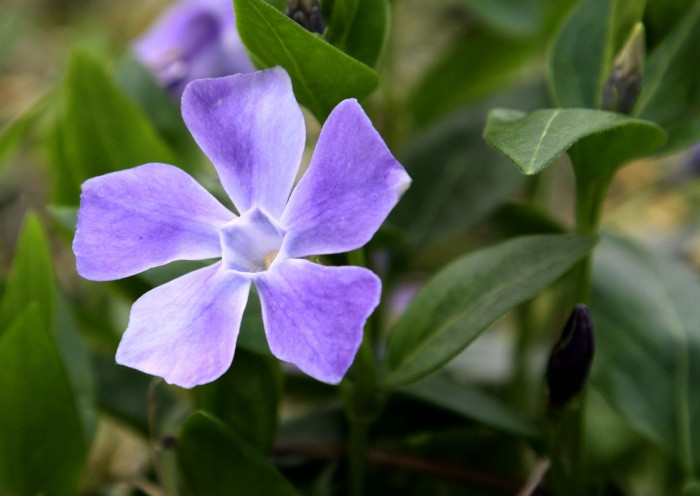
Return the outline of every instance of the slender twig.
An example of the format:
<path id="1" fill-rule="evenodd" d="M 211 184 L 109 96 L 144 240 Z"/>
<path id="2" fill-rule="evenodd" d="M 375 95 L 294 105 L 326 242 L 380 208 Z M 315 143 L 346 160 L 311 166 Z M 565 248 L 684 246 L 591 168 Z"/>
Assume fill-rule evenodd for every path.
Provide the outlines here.
<path id="1" fill-rule="evenodd" d="M 425 458 L 417 455 L 398 453 L 374 449 L 369 449 L 367 460 L 372 466 L 385 467 L 411 471 L 438 478 L 468 483 L 472 485 L 502 492 L 506 494 L 516 494 L 524 483 L 513 478 L 472 468 L 461 464 Z M 310 442 L 291 439 L 280 439 L 275 443 L 274 454 L 279 457 L 296 456 L 324 460 L 344 460 L 348 455 L 348 450 L 346 445 L 334 443 Z M 551 494 L 545 487 L 540 486 L 532 490 L 531 495 L 544 496 Z"/>

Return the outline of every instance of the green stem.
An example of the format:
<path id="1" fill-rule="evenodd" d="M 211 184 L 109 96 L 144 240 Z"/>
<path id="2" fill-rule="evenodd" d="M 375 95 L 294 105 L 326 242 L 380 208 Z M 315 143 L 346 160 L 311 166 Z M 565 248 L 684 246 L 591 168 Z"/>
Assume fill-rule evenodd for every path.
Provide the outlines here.
<path id="1" fill-rule="evenodd" d="M 367 468 L 368 436 L 369 427 L 379 413 L 379 397 L 376 376 L 375 360 L 373 355 L 370 336 L 372 335 L 372 322 L 370 318 L 365 327 L 363 340 L 359 348 L 349 375 L 350 379 L 346 381 L 344 385 L 346 414 L 349 422 L 349 448 L 348 448 L 350 492 L 350 496 L 361 496 L 365 494 L 365 484 Z M 359 249 L 348 253 L 348 260 L 352 265 L 365 266 L 366 262 L 363 249 Z"/>
<path id="2" fill-rule="evenodd" d="M 551 459 L 551 481 L 555 494 L 573 496 L 586 494 L 588 469 L 586 456 L 585 435 L 585 405 L 586 395 L 584 390 L 575 402 L 564 407 L 562 411 L 550 416 L 550 424 L 549 447 Z M 598 235 L 606 195 L 612 176 L 601 176 L 594 178 L 587 175 L 585 167 L 575 163 L 576 179 L 576 231 L 581 234 Z M 588 303 L 590 299 L 592 271 L 592 254 L 589 254 L 574 267 L 573 290 L 574 303 Z"/>

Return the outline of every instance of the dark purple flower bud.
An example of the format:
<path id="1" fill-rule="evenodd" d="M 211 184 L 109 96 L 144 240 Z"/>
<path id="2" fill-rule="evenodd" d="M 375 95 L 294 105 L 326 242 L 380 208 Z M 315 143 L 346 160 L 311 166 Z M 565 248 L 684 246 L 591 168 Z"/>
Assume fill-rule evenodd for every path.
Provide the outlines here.
<path id="1" fill-rule="evenodd" d="M 580 304 L 575 307 L 562 331 L 561 337 L 554 347 L 549 358 L 546 374 L 546 379 L 549 390 L 549 404 L 553 407 L 559 407 L 564 405 L 582 390 L 587 379 L 594 354 L 594 337 L 591 316 L 586 305 Z"/>
<path id="2" fill-rule="evenodd" d="M 317 0 L 287 0 L 286 15 L 290 18 L 309 31 L 320 34 L 324 32 L 326 26 Z"/>
<path id="3" fill-rule="evenodd" d="M 642 77 L 645 53 L 644 29 L 642 23 L 637 23 L 627 41 L 615 60 L 612 70 L 603 90 L 602 107 L 606 110 L 616 111 L 621 113 L 630 114 L 641 92 L 642 86 Z"/>
<path id="4" fill-rule="evenodd" d="M 155 23 L 150 30 L 135 42 L 133 48 L 136 58 L 152 71 L 157 81 L 178 98 L 187 84 L 195 79 L 217 77 L 240 73 L 252 72 L 254 68 L 237 33 L 234 14 L 231 0 L 186 0 L 176 4 L 164 13 Z"/>

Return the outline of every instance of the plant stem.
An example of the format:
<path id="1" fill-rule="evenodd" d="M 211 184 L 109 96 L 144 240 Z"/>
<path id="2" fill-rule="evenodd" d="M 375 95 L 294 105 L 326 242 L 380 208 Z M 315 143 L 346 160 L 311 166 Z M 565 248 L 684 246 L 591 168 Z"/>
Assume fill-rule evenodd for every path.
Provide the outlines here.
<path id="1" fill-rule="evenodd" d="M 365 326 L 363 340 L 359 348 L 350 372 L 350 381 L 345 382 L 345 408 L 349 423 L 349 468 L 350 496 L 362 496 L 365 492 L 365 483 L 367 467 L 368 437 L 369 427 L 376 417 L 379 410 L 379 397 L 376 379 L 375 360 L 373 355 L 371 343 L 372 329 L 372 322 L 370 318 Z M 348 260 L 352 265 L 366 266 L 366 259 L 362 248 L 348 253 Z"/>
<path id="2" fill-rule="evenodd" d="M 585 407 L 586 393 L 584 389 L 577 400 L 555 413 L 550 412 L 550 422 L 548 443 L 551 460 L 551 481 L 555 494 L 573 496 L 586 494 L 587 466 L 585 439 Z M 608 175 L 591 177 L 584 172 L 588 169 L 575 163 L 576 179 L 576 231 L 581 234 L 598 235 L 600 222 L 607 192 L 612 176 Z M 574 304 L 589 303 L 591 290 L 592 268 L 592 254 L 589 254 L 574 267 L 573 290 Z"/>

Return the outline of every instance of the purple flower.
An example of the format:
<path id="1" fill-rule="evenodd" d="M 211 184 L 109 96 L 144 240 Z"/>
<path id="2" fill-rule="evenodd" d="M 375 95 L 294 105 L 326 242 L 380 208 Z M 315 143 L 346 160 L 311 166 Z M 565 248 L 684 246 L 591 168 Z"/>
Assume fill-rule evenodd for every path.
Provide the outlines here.
<path id="1" fill-rule="evenodd" d="M 183 276 L 146 293 L 133 304 L 128 325 L 117 351 L 117 362 L 166 379 L 185 388 L 212 381 L 225 372 L 231 363 L 243 312 L 252 282 L 260 295 L 265 331 L 272 354 L 319 380 L 330 383 L 339 382 L 351 364 L 362 338 L 364 323 L 379 302 L 381 281 L 369 270 L 358 267 L 327 267 L 304 259 L 308 256 L 343 252 L 359 248 L 371 238 L 411 181 L 402 166 L 395 160 L 356 100 L 345 100 L 336 107 L 325 122 L 308 169 L 290 195 L 305 144 L 305 126 L 301 110 L 295 101 L 289 76 L 280 67 L 255 73 L 194 81 L 186 88 L 182 100 L 182 117 L 201 148 L 212 161 L 240 216 L 231 213 L 184 171 L 169 165 L 152 163 L 90 179 L 84 183 L 73 248 L 79 274 L 90 280 L 119 279 L 176 260 L 222 258 L 219 262 Z"/>
<path id="2" fill-rule="evenodd" d="M 134 43 L 134 52 L 139 61 L 151 70 L 159 83 L 175 95 L 180 96 L 188 83 L 199 78 L 223 76 L 238 73 L 252 72 L 254 68 L 237 33 L 234 14 L 231 0 L 186 0 L 178 3 L 165 12 L 148 32 Z"/>

